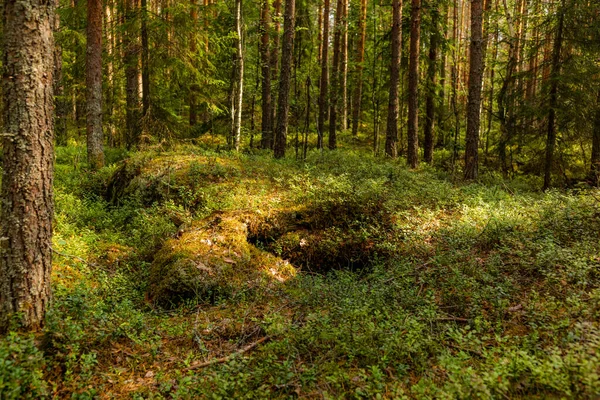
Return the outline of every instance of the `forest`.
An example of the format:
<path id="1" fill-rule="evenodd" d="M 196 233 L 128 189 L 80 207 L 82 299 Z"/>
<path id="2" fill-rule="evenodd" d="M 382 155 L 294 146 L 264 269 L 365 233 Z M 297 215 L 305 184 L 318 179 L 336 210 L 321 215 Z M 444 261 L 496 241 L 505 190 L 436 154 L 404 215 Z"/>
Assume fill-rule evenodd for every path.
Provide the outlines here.
<path id="1" fill-rule="evenodd" d="M 2 0 L 0 155 L 0 399 L 600 399 L 600 3 L 596 0 L 35 0 Z"/>

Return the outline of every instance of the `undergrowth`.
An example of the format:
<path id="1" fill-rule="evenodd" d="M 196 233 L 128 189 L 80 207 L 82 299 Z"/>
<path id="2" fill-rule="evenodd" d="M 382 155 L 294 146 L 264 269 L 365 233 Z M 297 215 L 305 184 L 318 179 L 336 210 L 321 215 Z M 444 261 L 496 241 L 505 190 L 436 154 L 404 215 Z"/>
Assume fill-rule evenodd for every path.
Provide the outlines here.
<path id="1" fill-rule="evenodd" d="M 56 207 L 53 284 L 54 299 L 43 332 L 32 336 L 14 332 L 0 340 L 0 398 L 294 398 L 406 398 L 410 399 L 499 398 L 598 398 L 600 392 L 600 195 L 597 190 L 536 192 L 526 176 L 508 182 L 492 173 L 471 184 L 454 183 L 449 175 L 433 169 L 407 170 L 400 162 L 377 159 L 355 151 L 311 152 L 307 161 L 273 160 L 267 153 L 238 154 L 188 147 L 132 154 L 110 152 L 108 166 L 95 174 L 85 170 L 83 147 L 73 144 L 57 149 Z M 193 237 L 194 229 L 206 229 L 203 221 L 244 216 L 249 243 L 230 247 L 271 252 L 264 263 L 291 260 L 299 270 L 295 277 L 266 285 L 252 284 L 221 297 L 191 296 L 166 309 L 154 303 L 150 275 L 157 252 Z M 242 355 L 235 352 L 267 336 L 265 342 Z M 234 275 L 240 261 L 223 258 Z M 202 366 L 202 362 L 226 356 L 225 362 Z"/>

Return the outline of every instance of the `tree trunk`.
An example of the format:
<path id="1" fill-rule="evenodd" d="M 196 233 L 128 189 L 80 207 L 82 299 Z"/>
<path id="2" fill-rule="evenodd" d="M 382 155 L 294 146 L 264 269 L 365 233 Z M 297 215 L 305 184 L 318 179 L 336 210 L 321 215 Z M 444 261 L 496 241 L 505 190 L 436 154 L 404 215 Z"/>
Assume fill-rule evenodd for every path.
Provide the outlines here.
<path id="1" fill-rule="evenodd" d="M 275 158 L 281 158 L 285 156 L 287 131 L 288 125 L 289 101 L 289 96 L 291 77 L 295 27 L 295 0 L 286 0 L 285 6 L 284 23 L 284 31 L 282 47 L 281 70 L 279 82 L 278 108 L 277 115 L 277 126 L 274 152 Z"/>
<path id="2" fill-rule="evenodd" d="M 321 70 L 319 90 L 320 90 L 318 103 L 319 109 L 317 133 L 318 133 L 317 149 L 323 149 L 323 139 L 328 107 L 327 101 L 328 89 L 328 52 L 329 48 L 328 44 L 329 40 L 329 22 L 330 0 L 324 0 L 323 9 L 323 24 L 322 43 L 321 66 Z"/>
<path id="3" fill-rule="evenodd" d="M 600 92 L 599 90 L 596 106 L 596 110 L 594 123 L 592 144 L 591 167 L 591 174 L 593 181 L 594 185 L 600 186 Z"/>
<path id="4" fill-rule="evenodd" d="M 141 61 L 142 71 L 142 117 L 145 117 L 150 106 L 150 81 L 149 58 L 149 47 L 147 21 L 148 17 L 147 0 L 141 0 L 141 33 L 142 55 Z"/>
<path id="5" fill-rule="evenodd" d="M 272 124 L 271 83 L 269 38 L 270 38 L 269 30 L 270 28 L 270 6 L 268 0 L 263 0 L 261 14 L 261 45 L 260 49 L 262 81 L 262 130 L 261 147 L 264 149 L 273 149 L 273 131 Z"/>
<path id="6" fill-rule="evenodd" d="M 281 0 L 273 0 L 273 6 L 274 10 L 272 19 L 274 27 L 271 51 L 271 83 L 275 85 L 277 81 L 279 70 L 279 55 L 280 39 L 281 21 L 280 23 L 281 15 Z M 277 92 L 272 93 L 271 110 L 272 115 L 271 120 L 273 124 L 276 119 L 276 110 Z"/>
<path id="7" fill-rule="evenodd" d="M 192 23 L 192 30 L 189 35 L 190 45 L 190 51 L 192 58 L 191 63 L 194 68 L 197 55 L 197 45 L 196 41 L 198 16 L 197 7 L 197 0 L 191 0 L 191 8 L 190 15 Z M 198 119 L 197 100 L 197 86 L 195 80 L 191 84 L 189 90 L 189 125 L 193 127 L 197 124 Z M 207 47 L 207 43 L 205 40 L 205 48 Z M 207 23 L 207 19 L 205 19 L 205 24 Z"/>
<path id="8" fill-rule="evenodd" d="M 479 136 L 481 113 L 481 100 L 482 84 L 484 68 L 484 63 L 483 16 L 483 0 L 471 0 L 471 32 L 470 55 L 469 84 L 469 89 L 467 109 L 467 123 L 464 178 L 467 180 L 477 179 L 478 175 L 478 158 Z"/>
<path id="9" fill-rule="evenodd" d="M 329 103 L 329 128 L 328 147 L 332 150 L 336 148 L 337 144 L 337 139 L 336 135 L 337 127 L 337 113 L 339 106 L 340 59 L 341 39 L 341 30 L 343 10 L 343 4 L 344 0 L 337 0 L 334 30 L 334 41 L 332 67 L 331 78 L 331 87 Z"/>
<path id="10" fill-rule="evenodd" d="M 545 161 L 543 190 L 547 190 L 551 185 L 551 176 L 556 138 L 555 120 L 556 116 L 556 111 L 558 100 L 558 83 L 560 75 L 561 65 L 561 54 L 563 37 L 565 6 L 565 0 L 561 0 L 558 25 L 552 53 L 552 60 L 550 76 L 549 103 Z"/>
<path id="11" fill-rule="evenodd" d="M 233 145 L 236 151 L 239 151 L 241 136 L 241 125 L 243 98 L 244 70 L 243 43 L 242 20 L 242 0 L 235 0 L 235 27 L 236 33 L 235 46 L 234 75 L 233 90 L 231 95 L 232 99 L 232 107 L 231 111 L 232 117 L 232 127 L 231 134 Z"/>
<path id="12" fill-rule="evenodd" d="M 3 16 L 3 66 L 4 72 L 2 88 L 3 100 L 3 151 L 1 204 L 0 213 L 0 333 L 8 332 L 14 316 L 22 329 L 35 330 L 42 326 L 46 309 L 51 298 L 50 280 L 52 261 L 53 173 L 53 63 L 54 43 L 52 30 L 55 2 L 35 0 L 4 1 Z"/>
<path id="13" fill-rule="evenodd" d="M 400 64 L 401 40 L 402 0 L 393 0 L 392 7 L 391 54 L 390 81 L 387 122 L 385 149 L 386 155 L 392 158 L 397 158 L 398 127 L 399 101 L 398 96 L 398 89 L 400 77 Z"/>
<path id="14" fill-rule="evenodd" d="M 408 98 L 408 134 L 407 132 L 408 145 L 407 160 L 410 167 L 415 169 L 418 165 L 418 117 L 419 95 L 418 91 L 419 71 L 420 22 L 421 0 L 412 0 L 411 17 L 411 33 L 410 44 L 409 67 L 408 85 L 409 89 Z"/>
<path id="15" fill-rule="evenodd" d="M 102 119 L 102 21 L 103 9 L 101 0 L 88 0 L 87 40 L 86 61 L 86 121 L 88 162 L 92 170 L 96 170 L 104 166 Z"/>
<path id="16" fill-rule="evenodd" d="M 139 67 L 138 59 L 137 32 L 134 28 L 134 24 L 135 14 L 137 10 L 136 0 L 125 0 L 126 4 L 125 18 L 129 26 L 123 40 L 126 83 L 126 145 L 128 149 L 139 145 L 140 137 L 140 131 L 139 118 L 140 112 L 138 75 L 139 75 L 138 65 Z"/>
<path id="17" fill-rule="evenodd" d="M 363 86 L 363 77 L 365 54 L 366 32 L 367 4 L 367 0 L 361 0 L 361 4 L 358 30 L 359 32 L 359 37 L 357 49 L 356 68 L 356 84 L 353 95 L 352 114 L 352 133 L 353 137 L 358 137 L 358 129 L 361 113 L 362 94 Z"/>
<path id="18" fill-rule="evenodd" d="M 439 9 L 431 9 L 432 17 L 432 31 L 430 35 L 430 44 L 428 66 L 427 74 L 428 86 L 426 102 L 426 121 L 424 129 L 424 161 L 430 164 L 433 162 L 434 138 L 435 106 L 436 77 L 437 65 L 439 34 Z"/>
<path id="19" fill-rule="evenodd" d="M 341 39 L 340 83 L 341 103 L 340 115 L 341 123 L 341 127 L 342 131 L 346 131 L 348 128 L 348 57 L 348 14 L 349 0 L 343 0 L 342 30 Z"/>
<path id="20" fill-rule="evenodd" d="M 56 45 L 54 52 L 54 73 L 53 90 L 55 98 L 55 134 L 57 145 L 65 145 L 67 142 L 67 127 L 68 105 L 65 99 L 63 76 L 62 49 L 59 45 Z M 57 13 L 54 18 L 53 32 L 57 32 L 60 28 L 60 18 Z"/>

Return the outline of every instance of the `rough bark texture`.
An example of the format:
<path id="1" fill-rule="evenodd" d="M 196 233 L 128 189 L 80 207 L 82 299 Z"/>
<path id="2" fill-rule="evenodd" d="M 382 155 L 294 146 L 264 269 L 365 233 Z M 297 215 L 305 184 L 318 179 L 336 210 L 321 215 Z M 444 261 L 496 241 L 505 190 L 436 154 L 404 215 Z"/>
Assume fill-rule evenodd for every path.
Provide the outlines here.
<path id="1" fill-rule="evenodd" d="M 53 169 L 53 61 L 54 44 L 52 26 L 54 15 L 54 1 L 30 0 L 14 0 L 4 2 L 3 17 L 3 64 L 4 70 L 2 86 L 3 98 L 3 164 L 0 223 L 0 333 L 6 332 L 14 315 L 23 329 L 37 329 L 43 324 L 44 314 L 51 297 L 50 278 L 52 261 Z"/>
<path id="2" fill-rule="evenodd" d="M 426 102 L 426 118 L 424 130 L 424 161 L 430 164 L 433 162 L 434 136 L 435 108 L 435 100 L 436 80 L 439 34 L 438 27 L 439 13 L 437 9 L 432 11 L 432 31 L 430 34 L 430 45 L 428 59 L 427 79 L 428 83 Z"/>
<path id="3" fill-rule="evenodd" d="M 321 65 L 321 71 L 319 88 L 320 90 L 318 104 L 319 108 L 318 121 L 318 138 L 317 147 L 321 150 L 323 147 L 323 140 L 325 125 L 325 121 L 327 116 L 328 106 L 327 102 L 328 88 L 328 52 L 329 48 L 328 44 L 329 40 L 329 20 L 330 0 L 324 0 L 323 9 L 323 25 L 322 42 Z"/>
<path id="4" fill-rule="evenodd" d="M 270 6 L 268 0 L 263 0 L 261 14 L 261 38 L 260 47 L 261 63 L 262 85 L 262 130 L 261 147 L 264 149 L 271 149 L 273 146 L 273 130 L 271 117 L 272 117 L 271 83 L 270 60 L 270 36 L 269 32 L 270 24 Z"/>
<path id="5" fill-rule="evenodd" d="M 104 164 L 102 118 L 102 23 L 103 9 L 101 0 L 88 0 L 88 7 L 86 63 L 86 116 L 87 148 L 88 160 L 90 167 L 94 170 L 101 168 Z"/>
<path id="6" fill-rule="evenodd" d="M 132 20 L 134 20 L 137 6 L 136 0 L 126 0 L 126 6 L 125 17 L 129 24 L 129 31 L 125 33 L 123 40 L 126 83 L 126 144 L 128 149 L 135 147 L 139 144 L 140 136 L 140 128 L 139 121 L 140 111 L 138 74 L 139 76 L 138 59 L 138 43 L 137 32 L 134 28 L 134 24 Z"/>
<path id="7" fill-rule="evenodd" d="M 241 136 L 241 124 L 243 100 L 244 72 L 243 41 L 242 22 L 242 0 L 236 0 L 235 17 L 235 28 L 236 34 L 235 47 L 234 74 L 233 89 L 231 97 L 232 99 L 232 107 L 231 111 L 232 117 L 232 125 L 231 134 L 233 145 L 236 151 L 239 151 Z"/>
<path id="8" fill-rule="evenodd" d="M 390 83 L 388 107 L 385 151 L 386 155 L 393 158 L 397 158 L 398 124 L 399 107 L 398 90 L 400 72 L 401 33 L 402 5 L 402 0 L 393 0 L 392 4 L 393 8 L 391 41 L 392 49 L 390 71 Z"/>
<path id="9" fill-rule="evenodd" d="M 409 62 L 408 85 L 408 127 L 407 140 L 408 144 L 407 159 L 408 163 L 411 168 L 416 168 L 418 165 L 418 119 L 419 95 L 418 91 L 419 71 L 420 22 L 421 0 L 412 0 L 411 15 L 411 28 L 410 49 Z"/>
<path id="10" fill-rule="evenodd" d="M 366 32 L 367 4 L 367 0 L 361 0 L 361 5 L 358 30 L 359 32 L 359 39 L 357 47 L 356 69 L 355 73 L 356 77 L 356 84 L 353 95 L 352 106 L 352 133 L 353 137 L 357 137 L 358 133 L 358 127 L 360 119 L 362 98 L 363 82 L 363 77 L 365 54 Z"/>
<path id="11" fill-rule="evenodd" d="M 337 147 L 337 139 L 336 135 L 337 127 L 337 114 L 339 106 L 340 74 L 341 36 L 341 30 L 343 10 L 344 5 L 343 4 L 344 0 L 337 0 L 335 20 L 334 31 L 333 58 L 332 62 L 331 83 L 331 89 L 329 103 L 329 126 L 328 147 L 332 150 Z"/>
<path id="12" fill-rule="evenodd" d="M 546 152 L 544 174 L 544 180 L 543 189 L 546 190 L 551 186 L 551 176 L 556 138 L 555 120 L 556 118 L 556 108 L 558 104 L 558 83 L 561 67 L 561 54 L 563 38 L 565 5 L 565 0 L 562 0 L 559 12 L 559 18 L 557 30 L 552 53 L 552 60 L 550 76 L 549 102 L 547 133 L 546 146 Z"/>
<path id="13" fill-rule="evenodd" d="M 467 110 L 467 122 L 464 177 L 466 180 L 477 179 L 478 175 L 478 157 L 479 137 L 481 114 L 481 108 L 482 86 L 484 67 L 483 13 L 483 0 L 471 0 L 471 31 L 470 54 L 469 87 Z"/>
<path id="14" fill-rule="evenodd" d="M 278 108 L 277 113 L 277 126 L 275 142 L 274 154 L 276 158 L 281 158 L 285 156 L 289 108 L 289 95 L 291 79 L 295 26 L 295 0 L 286 0 L 285 6 L 284 23 L 284 31 L 282 47 L 281 70 L 279 82 Z"/>

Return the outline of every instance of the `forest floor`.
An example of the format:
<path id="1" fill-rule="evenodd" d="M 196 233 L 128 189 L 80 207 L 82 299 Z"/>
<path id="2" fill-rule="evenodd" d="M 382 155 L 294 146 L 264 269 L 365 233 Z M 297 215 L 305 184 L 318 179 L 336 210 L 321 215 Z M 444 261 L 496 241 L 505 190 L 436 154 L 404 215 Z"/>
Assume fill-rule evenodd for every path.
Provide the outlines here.
<path id="1" fill-rule="evenodd" d="M 277 160 L 262 152 L 238 154 L 211 150 L 201 144 L 143 151 L 124 161 L 125 152 L 108 152 L 108 166 L 96 174 L 84 170 L 85 147 L 74 145 L 57 148 L 55 250 L 53 282 L 54 300 L 43 332 L 30 336 L 13 332 L 0 342 L 0 398 L 24 398 L 318 398 L 598 398 L 600 391 L 600 191 L 593 189 L 540 192 L 538 178 L 523 176 L 508 180 L 485 172 L 478 183 L 461 183 L 448 174 L 425 166 L 410 172 L 401 161 L 377 159 L 362 151 L 310 152 L 307 161 Z"/>

